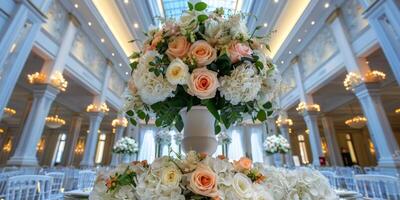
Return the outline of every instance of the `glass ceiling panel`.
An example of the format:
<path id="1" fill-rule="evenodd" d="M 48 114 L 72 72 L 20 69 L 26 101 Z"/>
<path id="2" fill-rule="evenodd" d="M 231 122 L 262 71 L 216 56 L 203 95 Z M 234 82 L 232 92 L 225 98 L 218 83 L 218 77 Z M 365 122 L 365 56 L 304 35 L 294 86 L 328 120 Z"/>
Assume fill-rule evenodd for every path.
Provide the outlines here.
<path id="1" fill-rule="evenodd" d="M 183 11 L 187 10 L 188 8 L 187 4 L 188 0 L 163 0 L 163 6 L 165 17 L 170 18 L 178 19 L 181 15 Z M 240 2 L 240 0 L 202 0 L 208 4 L 208 8 L 207 9 L 208 11 L 212 11 L 218 8 L 222 7 L 226 10 L 235 11 L 240 8 L 237 7 L 241 7 Z"/>

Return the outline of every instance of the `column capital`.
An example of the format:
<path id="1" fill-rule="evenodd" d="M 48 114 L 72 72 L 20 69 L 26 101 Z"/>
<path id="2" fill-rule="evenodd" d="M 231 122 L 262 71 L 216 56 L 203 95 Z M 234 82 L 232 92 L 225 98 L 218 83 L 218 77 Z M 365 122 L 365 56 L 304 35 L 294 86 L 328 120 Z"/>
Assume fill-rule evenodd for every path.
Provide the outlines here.
<path id="1" fill-rule="evenodd" d="M 44 96 L 48 97 L 52 99 L 55 99 L 58 94 L 59 94 L 60 90 L 52 85 L 50 84 L 36 84 L 34 85 L 33 86 L 33 96 L 36 97 Z"/>
<path id="2" fill-rule="evenodd" d="M 327 25 L 328 24 L 332 24 L 332 23 L 336 18 L 340 16 L 341 12 L 340 8 L 335 9 L 331 14 L 330 14 L 326 20 Z"/>
<path id="3" fill-rule="evenodd" d="M 77 18 L 78 17 L 74 17 L 76 16 L 71 13 L 68 13 L 68 17 L 69 19 L 76 27 L 80 27 L 81 25 L 81 24 Z"/>
<path id="4" fill-rule="evenodd" d="M 354 92 L 357 97 L 362 98 L 368 95 L 373 96 L 379 96 L 380 94 L 380 89 L 381 85 L 379 82 L 376 82 L 372 83 L 361 83 L 358 85 L 354 87 Z"/>
<path id="5" fill-rule="evenodd" d="M 91 119 L 100 118 L 102 119 L 104 117 L 105 113 L 103 112 L 88 112 L 88 114 Z"/>
<path id="6" fill-rule="evenodd" d="M 290 62 L 292 64 L 296 64 L 297 63 L 298 65 L 299 60 L 299 56 L 297 55 L 296 54 Z"/>
<path id="7" fill-rule="evenodd" d="M 306 111 L 301 112 L 301 115 L 304 117 L 308 117 L 306 116 L 312 117 L 316 117 L 320 116 L 320 112 L 316 111 L 310 111 L 304 110 Z"/>

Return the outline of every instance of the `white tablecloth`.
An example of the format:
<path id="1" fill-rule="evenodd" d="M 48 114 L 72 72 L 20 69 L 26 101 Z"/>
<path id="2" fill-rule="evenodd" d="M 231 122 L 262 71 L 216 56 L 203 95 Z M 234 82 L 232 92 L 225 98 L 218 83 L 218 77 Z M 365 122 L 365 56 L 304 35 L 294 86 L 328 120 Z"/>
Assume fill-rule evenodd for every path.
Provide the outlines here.
<path id="1" fill-rule="evenodd" d="M 84 190 L 86 191 L 80 190 L 73 190 L 65 192 L 64 193 L 64 198 L 69 200 L 69 199 L 73 200 L 71 199 L 88 199 L 89 196 L 91 191 L 89 190 Z"/>

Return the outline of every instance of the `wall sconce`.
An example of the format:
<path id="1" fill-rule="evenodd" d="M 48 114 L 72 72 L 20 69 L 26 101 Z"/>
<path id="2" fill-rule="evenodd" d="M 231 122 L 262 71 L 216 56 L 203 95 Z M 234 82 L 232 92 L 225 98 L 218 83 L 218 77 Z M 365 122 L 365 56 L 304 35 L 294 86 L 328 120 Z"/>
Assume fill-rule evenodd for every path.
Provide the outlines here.
<path id="1" fill-rule="evenodd" d="M 350 90 L 354 91 L 354 88 L 363 82 L 368 83 L 372 83 L 381 81 L 385 80 L 386 76 L 386 74 L 380 71 L 375 70 L 367 72 L 362 78 L 360 75 L 353 72 L 348 73 L 343 83 L 346 90 Z"/>
<path id="2" fill-rule="evenodd" d="M 36 72 L 32 74 L 29 74 L 27 75 L 28 81 L 30 84 L 45 84 L 46 82 L 46 75 L 40 72 Z"/>
<path id="3" fill-rule="evenodd" d="M 317 104 L 311 104 L 307 105 L 305 102 L 301 102 L 296 109 L 299 113 L 302 113 L 306 111 L 320 112 L 320 106 Z"/>
<path id="4" fill-rule="evenodd" d="M 43 138 L 41 138 L 39 142 L 38 141 L 36 149 L 38 152 L 42 152 L 44 150 L 45 146 L 45 139 Z"/>
<path id="5" fill-rule="evenodd" d="M 126 127 L 128 126 L 128 122 L 126 118 L 117 118 L 112 121 L 112 126 L 115 127 Z"/>
<path id="6" fill-rule="evenodd" d="M 109 109 L 106 103 L 104 103 L 100 105 L 102 106 L 98 107 L 97 105 L 93 104 L 88 105 L 86 111 L 89 112 L 101 112 L 105 113 L 109 111 Z"/>
<path id="7" fill-rule="evenodd" d="M 12 138 L 8 138 L 7 142 L 5 143 L 2 149 L 3 149 L 3 151 L 8 153 L 11 152 L 12 148 Z"/>
<path id="8" fill-rule="evenodd" d="M 3 118 L 8 118 L 14 116 L 16 114 L 16 110 L 15 110 L 11 108 L 5 107 L 4 110 Z"/>
<path id="9" fill-rule="evenodd" d="M 82 138 L 80 138 L 74 151 L 76 155 L 77 154 L 80 155 L 84 152 L 85 144 L 84 139 Z"/>

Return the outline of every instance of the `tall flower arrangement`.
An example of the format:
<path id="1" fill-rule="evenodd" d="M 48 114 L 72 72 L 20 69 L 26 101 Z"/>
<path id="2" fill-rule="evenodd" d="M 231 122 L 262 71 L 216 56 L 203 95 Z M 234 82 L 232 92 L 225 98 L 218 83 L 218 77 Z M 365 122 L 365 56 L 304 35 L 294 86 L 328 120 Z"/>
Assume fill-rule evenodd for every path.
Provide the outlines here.
<path id="1" fill-rule="evenodd" d="M 269 48 L 268 43 L 269 35 L 258 36 L 257 32 L 262 26 L 257 27 L 249 33 L 244 21 L 245 14 L 238 13 L 226 16 L 223 9 L 217 9 L 211 12 L 206 12 L 207 4 L 201 1 L 194 4 L 188 3 L 189 10 L 184 12 L 178 21 L 172 20 L 163 20 L 161 28 L 153 28 L 146 33 L 147 39 L 144 43 L 143 51 L 133 53 L 131 57 L 132 78 L 129 82 L 129 87 L 125 94 L 125 109 L 131 123 L 136 124 L 138 118 L 148 122 L 153 115 L 156 119 L 155 124 L 159 127 L 168 127 L 175 126 L 180 132 L 184 127 L 179 111 L 184 108 L 190 110 L 192 106 L 200 105 L 206 106 L 215 118 L 215 133 L 221 132 L 221 124 L 227 128 L 245 118 L 250 118 L 254 120 L 265 121 L 267 117 L 273 113 L 273 103 L 279 88 L 280 78 L 277 69 L 265 53 Z"/>
<path id="2" fill-rule="evenodd" d="M 284 153 L 282 154 L 289 152 L 290 148 L 290 144 L 289 144 L 288 140 L 281 135 L 273 135 L 269 136 L 265 139 L 264 146 L 265 151 L 269 154 Z"/>
<path id="3" fill-rule="evenodd" d="M 117 141 L 117 142 L 112 149 L 113 153 L 118 154 L 128 155 L 132 155 L 138 152 L 138 146 L 137 142 L 133 139 L 129 137 L 124 137 Z"/>

